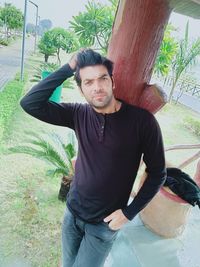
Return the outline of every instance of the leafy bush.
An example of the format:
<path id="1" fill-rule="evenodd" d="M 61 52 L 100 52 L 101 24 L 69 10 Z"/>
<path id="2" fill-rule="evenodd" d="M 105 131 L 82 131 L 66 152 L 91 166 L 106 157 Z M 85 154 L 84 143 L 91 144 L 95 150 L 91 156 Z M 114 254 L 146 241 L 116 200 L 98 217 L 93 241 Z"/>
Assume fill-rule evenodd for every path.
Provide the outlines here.
<path id="1" fill-rule="evenodd" d="M 0 45 L 7 46 L 13 42 L 14 39 L 15 41 L 15 37 L 10 35 L 11 36 L 6 37 L 4 36 L 0 36 Z"/>
<path id="2" fill-rule="evenodd" d="M 73 18 L 70 22 L 70 27 L 75 33 L 79 40 L 80 47 L 90 47 L 94 45 L 96 48 L 100 48 L 105 54 L 107 52 L 109 41 L 112 31 L 112 27 L 115 15 L 116 10 L 118 5 L 118 0 L 110 0 L 111 5 L 105 5 L 101 3 L 100 4 L 101 0 L 96 3 L 96 1 L 88 1 L 85 7 L 86 11 L 80 12 L 77 16 L 73 16 Z"/>
<path id="3" fill-rule="evenodd" d="M 9 43 L 10 42 L 5 39 L 0 39 L 0 45 L 7 46 L 8 46 Z"/>
<path id="4" fill-rule="evenodd" d="M 72 32 L 69 31 L 59 27 L 46 31 L 40 40 L 38 47 L 41 53 L 44 54 L 45 60 L 45 62 L 49 62 L 48 61 L 49 56 L 53 55 L 56 53 L 58 60 L 59 64 L 61 64 L 60 55 L 60 51 L 62 50 L 66 52 L 66 53 L 70 53 L 75 51 L 79 48 L 79 44 L 76 35 Z"/>
<path id="5" fill-rule="evenodd" d="M 33 74 L 33 79 L 29 80 L 32 82 L 38 82 L 42 80 L 42 72 L 45 71 L 52 72 L 56 71 L 59 67 L 60 66 L 54 63 L 41 63 L 39 67 L 33 69 L 37 70 L 36 71 L 34 75 Z"/>
<path id="6" fill-rule="evenodd" d="M 63 82 L 63 88 L 72 89 L 74 89 L 74 82 L 73 78 L 70 78 L 66 80 Z"/>
<path id="7" fill-rule="evenodd" d="M 184 119 L 184 126 L 192 132 L 198 137 L 200 137 L 200 120 L 191 118 L 192 117 L 188 117 Z"/>
<path id="8" fill-rule="evenodd" d="M 42 80 L 42 71 L 54 72 L 55 71 L 59 68 L 59 65 L 54 63 L 43 63 L 37 68 L 35 68 L 36 71 L 34 75 L 33 74 L 33 78 L 29 81 L 34 82 L 38 82 Z M 70 78 L 68 79 L 63 82 L 63 86 L 64 88 L 73 89 L 74 87 L 73 78 Z"/>
<path id="9" fill-rule="evenodd" d="M 173 59 L 177 51 L 178 44 L 177 44 L 176 40 L 172 35 L 173 32 L 177 30 L 169 23 L 166 28 L 162 42 L 160 47 L 159 52 L 156 59 L 154 67 L 154 72 L 158 77 L 160 76 L 164 77 L 169 74 L 172 62 Z"/>
<path id="10" fill-rule="evenodd" d="M 18 104 L 18 102 L 23 92 L 24 84 L 27 79 L 26 74 L 25 77 L 25 81 L 23 82 L 20 81 L 19 74 L 17 74 L 14 80 L 8 83 L 0 93 L 0 140 L 2 139 L 5 133 L 5 131 L 9 124 L 16 109 L 16 107 Z"/>
<path id="11" fill-rule="evenodd" d="M 53 177 L 57 175 L 62 175 L 61 185 L 59 190 L 58 199 L 62 201 L 66 201 L 66 196 L 69 190 L 72 179 L 73 178 L 74 170 L 73 160 L 77 153 L 76 152 L 74 135 L 71 132 L 68 136 L 69 143 L 68 141 L 67 145 L 58 134 L 54 133 L 46 134 L 48 133 L 38 134 L 34 132 L 27 132 L 27 139 L 25 140 L 25 144 L 20 146 L 10 147 L 9 150 L 12 153 L 21 153 L 30 155 L 34 157 L 42 160 L 48 162 L 51 167 L 52 168 L 48 170 L 47 174 Z"/>

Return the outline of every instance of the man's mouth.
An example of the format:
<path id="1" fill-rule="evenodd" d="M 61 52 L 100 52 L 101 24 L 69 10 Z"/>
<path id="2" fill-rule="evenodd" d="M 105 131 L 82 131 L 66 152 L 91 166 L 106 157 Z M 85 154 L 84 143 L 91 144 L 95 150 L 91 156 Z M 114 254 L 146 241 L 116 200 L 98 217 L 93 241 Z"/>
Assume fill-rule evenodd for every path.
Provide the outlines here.
<path id="1" fill-rule="evenodd" d="M 95 100 L 96 99 L 100 99 L 106 96 L 105 94 L 97 94 L 99 95 L 94 95 Z"/>

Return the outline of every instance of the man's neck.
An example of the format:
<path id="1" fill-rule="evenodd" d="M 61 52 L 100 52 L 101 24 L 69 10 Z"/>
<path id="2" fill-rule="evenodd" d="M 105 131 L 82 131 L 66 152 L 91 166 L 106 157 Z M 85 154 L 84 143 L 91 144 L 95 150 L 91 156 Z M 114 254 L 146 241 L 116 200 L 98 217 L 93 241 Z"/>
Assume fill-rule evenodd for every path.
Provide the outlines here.
<path id="1" fill-rule="evenodd" d="M 108 114 L 118 112 L 121 107 L 122 102 L 121 104 L 121 102 L 114 98 L 112 101 L 107 107 L 103 108 L 99 108 L 93 107 L 96 112 L 104 114 Z"/>

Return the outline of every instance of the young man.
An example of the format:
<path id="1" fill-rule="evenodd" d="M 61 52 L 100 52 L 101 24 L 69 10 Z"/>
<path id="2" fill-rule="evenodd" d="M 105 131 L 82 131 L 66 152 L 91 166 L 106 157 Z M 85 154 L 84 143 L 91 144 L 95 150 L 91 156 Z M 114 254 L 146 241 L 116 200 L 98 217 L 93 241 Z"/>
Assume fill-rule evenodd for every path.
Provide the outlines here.
<path id="1" fill-rule="evenodd" d="M 116 99 L 113 94 L 114 86 L 114 80 L 112 75 L 113 65 L 111 61 L 90 49 L 77 53 L 67 64 L 33 87 L 30 91 L 21 101 L 21 105 L 27 113 L 45 122 L 57 125 L 69 127 L 75 131 L 78 141 L 79 149 L 75 169 L 75 174 L 67 198 L 67 207 L 64 218 L 62 233 L 63 257 L 63 267 L 99 267 L 103 265 L 119 230 L 128 220 L 132 220 L 140 210 L 144 208 L 157 192 L 164 182 L 166 174 L 162 137 L 159 126 L 152 114 L 145 110 L 128 104 L 121 100 Z M 49 99 L 56 87 L 75 73 L 76 81 L 88 104 L 77 104 L 63 103 L 59 104 L 49 101 Z M 138 169 L 142 155 L 146 165 L 148 176 L 136 197 L 129 205 L 127 204 Z"/>

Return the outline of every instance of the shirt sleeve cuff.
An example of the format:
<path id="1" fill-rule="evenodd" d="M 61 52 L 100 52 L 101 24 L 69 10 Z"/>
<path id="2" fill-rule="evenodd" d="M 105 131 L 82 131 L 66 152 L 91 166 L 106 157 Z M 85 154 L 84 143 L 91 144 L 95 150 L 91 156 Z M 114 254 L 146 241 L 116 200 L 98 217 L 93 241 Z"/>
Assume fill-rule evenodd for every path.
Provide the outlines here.
<path id="1" fill-rule="evenodd" d="M 130 214 L 129 209 L 128 211 L 128 206 L 123 209 L 122 210 L 123 213 L 127 219 L 131 221 L 136 215 L 137 214 Z"/>

